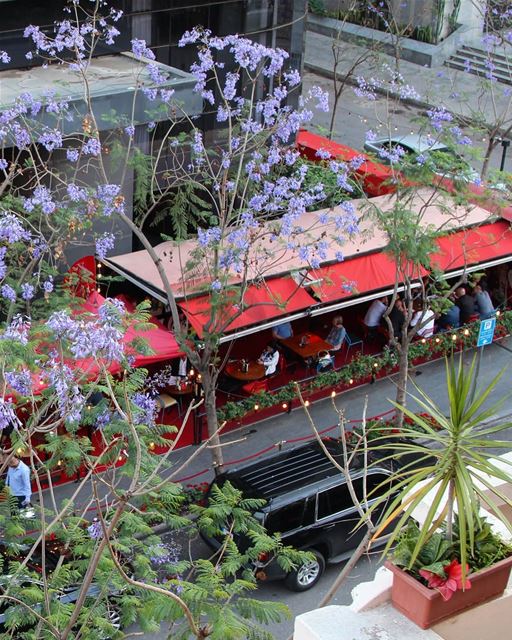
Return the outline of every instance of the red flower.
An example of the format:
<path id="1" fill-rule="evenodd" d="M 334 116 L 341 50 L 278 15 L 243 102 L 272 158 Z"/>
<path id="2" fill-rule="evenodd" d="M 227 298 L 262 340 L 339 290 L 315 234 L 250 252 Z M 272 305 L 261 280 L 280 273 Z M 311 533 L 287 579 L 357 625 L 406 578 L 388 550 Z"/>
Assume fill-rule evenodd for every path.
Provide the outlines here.
<path id="1" fill-rule="evenodd" d="M 428 587 L 439 591 L 444 600 L 447 602 L 458 589 L 471 589 L 471 583 L 467 576 L 463 582 L 462 575 L 462 566 L 455 558 L 452 562 L 444 567 L 445 578 L 422 568 L 419 572 L 422 577 L 428 581 Z M 469 570 L 468 564 L 466 566 L 466 577 Z"/>

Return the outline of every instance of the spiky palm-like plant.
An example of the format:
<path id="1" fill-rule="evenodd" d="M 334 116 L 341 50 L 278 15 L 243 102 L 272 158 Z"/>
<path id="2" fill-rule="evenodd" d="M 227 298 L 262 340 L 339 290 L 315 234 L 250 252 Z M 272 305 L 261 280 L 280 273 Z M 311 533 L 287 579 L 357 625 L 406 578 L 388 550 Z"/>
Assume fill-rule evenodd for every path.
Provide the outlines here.
<path id="1" fill-rule="evenodd" d="M 447 416 L 428 394 L 416 387 L 417 393 L 413 398 L 424 411 L 422 415 L 415 414 L 411 410 L 393 403 L 406 414 L 412 423 L 411 427 L 405 425 L 398 437 L 385 444 L 376 442 L 372 449 L 388 450 L 387 458 L 409 460 L 396 473 L 391 487 L 380 495 L 372 506 L 372 512 L 387 502 L 375 539 L 392 523 L 392 530 L 385 552 L 393 545 L 407 521 L 414 516 L 414 511 L 428 497 L 430 504 L 417 538 L 408 568 L 412 567 L 422 548 L 434 532 L 444 525 L 447 539 L 452 543 L 454 523 L 458 521 L 458 553 L 464 570 L 475 543 L 475 533 L 478 529 L 480 504 L 484 504 L 512 533 L 512 526 L 494 499 L 512 506 L 510 500 L 492 481 L 512 482 L 512 474 L 495 463 L 497 456 L 492 450 L 511 449 L 511 442 L 494 439 L 497 434 L 512 426 L 511 422 L 504 421 L 494 425 L 488 425 L 506 398 L 485 407 L 485 403 L 501 378 L 503 371 L 474 392 L 473 385 L 475 378 L 475 357 L 469 367 L 464 366 L 461 358 L 457 367 L 453 358 L 446 361 L 446 380 L 449 404 Z M 418 426 L 425 432 L 425 438 L 418 439 Z"/>

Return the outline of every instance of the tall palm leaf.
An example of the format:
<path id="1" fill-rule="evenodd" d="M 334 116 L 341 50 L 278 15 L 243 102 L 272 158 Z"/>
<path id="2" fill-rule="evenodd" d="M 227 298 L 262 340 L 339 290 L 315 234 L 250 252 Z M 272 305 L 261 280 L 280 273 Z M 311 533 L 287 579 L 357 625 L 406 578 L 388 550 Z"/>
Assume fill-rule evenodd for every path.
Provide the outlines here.
<path id="1" fill-rule="evenodd" d="M 429 497 L 430 504 L 411 557 L 409 569 L 413 565 L 421 549 L 433 532 L 445 521 L 447 538 L 451 541 L 454 521 L 457 516 L 459 525 L 459 552 L 462 566 L 465 571 L 469 553 L 474 550 L 475 531 L 480 503 L 484 503 L 512 532 L 512 526 L 497 504 L 497 500 L 512 507 L 512 502 L 495 486 L 493 481 L 512 482 L 512 475 L 495 464 L 496 455 L 490 450 L 511 448 L 511 442 L 493 438 L 496 434 L 512 426 L 511 422 L 502 422 L 498 425 L 484 426 L 494 417 L 507 398 L 503 398 L 485 409 L 484 405 L 505 371 L 500 372 L 491 382 L 478 389 L 473 396 L 472 389 L 475 372 L 475 357 L 469 367 L 464 367 L 461 357 L 457 368 L 453 358 L 446 361 L 446 381 L 450 413 L 446 416 L 429 395 L 416 386 L 417 394 L 413 398 L 429 418 L 414 414 L 410 409 L 393 403 L 400 410 L 418 427 L 424 431 L 426 437 L 418 439 L 418 430 L 404 427 L 400 435 L 402 439 L 384 443 L 373 441 L 370 449 L 383 451 L 387 459 L 399 460 L 405 456 L 417 460 L 403 465 L 394 475 L 392 486 L 379 496 L 371 507 L 370 513 L 386 505 L 375 539 L 392 524 L 392 531 L 384 552 L 393 545 L 402 528 L 418 506 Z M 440 430 L 433 429 L 431 419 L 439 425 Z"/>

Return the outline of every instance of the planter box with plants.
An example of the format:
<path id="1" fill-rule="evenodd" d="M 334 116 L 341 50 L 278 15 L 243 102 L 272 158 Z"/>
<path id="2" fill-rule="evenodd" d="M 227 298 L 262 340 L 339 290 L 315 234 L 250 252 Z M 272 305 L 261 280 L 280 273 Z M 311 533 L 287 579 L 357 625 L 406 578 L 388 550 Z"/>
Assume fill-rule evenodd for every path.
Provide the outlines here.
<path id="1" fill-rule="evenodd" d="M 385 508 L 375 538 L 385 530 L 389 537 L 384 553 L 395 547 L 387 566 L 393 571 L 392 604 L 422 628 L 427 628 L 441 620 L 500 595 L 506 587 L 512 565 L 512 546 L 493 531 L 490 525 L 480 514 L 481 504 L 504 525 L 512 538 L 512 525 L 501 505 L 512 506 L 512 502 L 501 489 L 499 484 L 512 484 L 512 477 L 507 467 L 497 463 L 496 450 L 510 448 L 510 441 L 496 439 L 497 434 L 511 426 L 510 421 L 487 427 L 488 420 L 495 415 L 506 398 L 488 406 L 486 402 L 500 379 L 503 371 L 483 388 L 474 389 L 475 361 L 466 369 L 461 360 L 456 367 L 452 358 L 446 363 L 446 379 L 449 410 L 446 416 L 428 395 L 417 387 L 418 395 L 413 398 L 424 412 L 416 415 L 404 407 L 396 406 L 404 411 L 409 421 L 395 434 L 389 427 L 379 436 L 369 440 L 369 450 L 378 450 L 392 460 L 415 460 L 398 466 L 389 488 L 376 497 L 368 513 Z"/>

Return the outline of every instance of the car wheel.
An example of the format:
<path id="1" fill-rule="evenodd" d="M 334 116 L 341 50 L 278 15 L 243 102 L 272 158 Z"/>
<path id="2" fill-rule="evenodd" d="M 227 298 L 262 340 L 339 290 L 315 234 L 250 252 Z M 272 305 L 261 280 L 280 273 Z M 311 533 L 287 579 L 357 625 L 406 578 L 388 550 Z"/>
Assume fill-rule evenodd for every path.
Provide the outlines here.
<path id="1" fill-rule="evenodd" d="M 296 570 L 290 573 L 287 577 L 285 581 L 286 586 L 291 590 L 297 592 L 305 591 L 313 587 L 318 581 L 322 575 L 325 569 L 325 560 L 322 554 L 315 549 L 307 550 L 307 551 L 313 554 L 314 558 L 306 562 Z"/>

